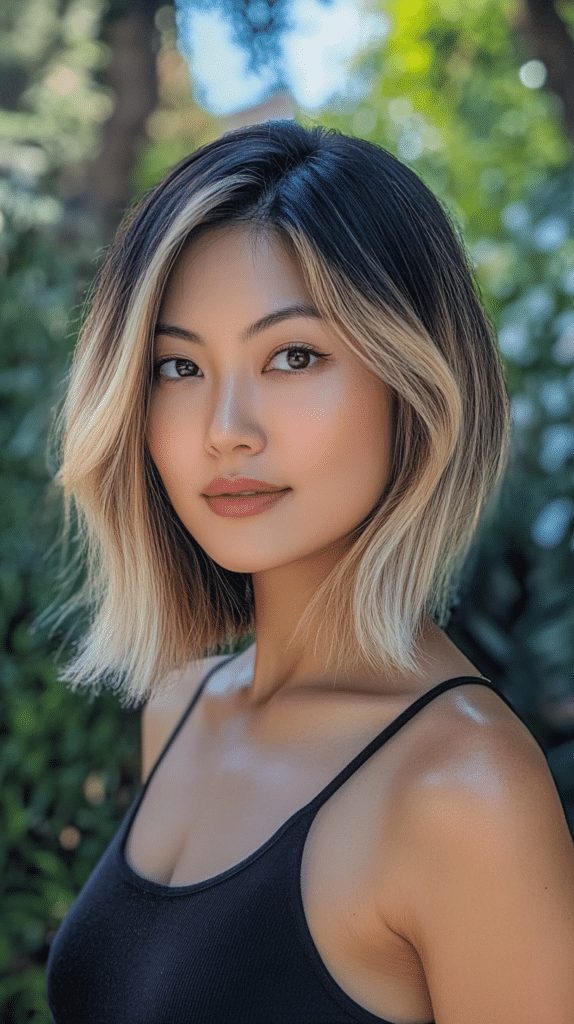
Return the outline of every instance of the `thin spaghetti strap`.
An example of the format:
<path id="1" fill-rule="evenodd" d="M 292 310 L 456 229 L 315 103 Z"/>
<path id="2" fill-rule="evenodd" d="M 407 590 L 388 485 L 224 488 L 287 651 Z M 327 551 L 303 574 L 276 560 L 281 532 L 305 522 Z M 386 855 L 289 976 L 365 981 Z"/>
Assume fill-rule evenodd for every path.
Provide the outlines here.
<path id="1" fill-rule="evenodd" d="M 420 696 L 367 744 L 342 770 L 303 810 L 309 814 L 314 814 L 318 808 L 324 803 L 377 751 L 424 707 L 441 694 L 447 690 L 469 683 L 485 686 L 494 691 L 516 715 L 515 709 L 510 702 L 500 691 L 494 683 L 482 677 L 468 676 L 459 676 L 441 682 Z"/>
<path id="2" fill-rule="evenodd" d="M 148 787 L 150 782 L 161 762 L 188 718 L 190 714 L 202 693 L 208 681 L 215 672 L 222 668 L 242 652 L 236 652 L 229 657 L 224 661 L 217 664 L 207 673 L 194 695 L 183 715 L 175 727 L 163 749 L 156 761 L 144 785 L 144 792 Z"/>

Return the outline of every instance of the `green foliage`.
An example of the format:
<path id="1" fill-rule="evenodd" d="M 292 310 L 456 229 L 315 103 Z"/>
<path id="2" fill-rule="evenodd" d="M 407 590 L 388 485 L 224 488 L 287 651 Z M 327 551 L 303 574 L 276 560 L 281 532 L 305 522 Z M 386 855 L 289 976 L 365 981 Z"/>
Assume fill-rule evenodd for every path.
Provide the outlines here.
<path id="1" fill-rule="evenodd" d="M 48 495 L 45 443 L 57 390 L 72 346 L 79 294 L 95 268 L 86 258 L 92 241 L 81 242 L 55 201 L 2 181 L 0 312 L 0 472 L 2 495 L 0 546 L 0 621 L 4 640 L 0 657 L 0 716 L 2 739 L 0 802 L 3 827 L 0 838 L 1 890 L 0 965 L 0 1006 L 4 1020 L 49 1022 L 45 998 L 44 966 L 50 938 L 111 837 L 136 785 L 139 759 L 137 715 L 118 710 L 117 702 L 109 693 L 90 703 L 85 697 L 72 694 L 56 680 L 55 648 L 45 632 L 30 630 L 36 617 L 54 598 L 55 570 L 45 556 L 55 537 L 55 507 Z"/>
<path id="2" fill-rule="evenodd" d="M 114 99 L 96 82 L 97 74 L 106 65 L 106 47 L 97 39 L 105 0 L 19 0 L 4 7 L 0 37 L 0 81 L 4 110 L 0 111 L 0 140 L 10 145 L 33 141 L 36 159 L 42 162 L 41 170 L 50 172 L 85 158 L 97 149 L 100 126 L 110 113 Z"/>
<path id="3" fill-rule="evenodd" d="M 574 174 L 568 168 L 519 202 L 510 204 L 500 211 L 500 237 L 479 237 L 470 249 L 496 319 L 500 346 L 506 361 L 514 424 L 514 451 L 503 500 L 493 519 L 476 572 L 473 588 L 463 617 L 465 629 L 479 640 L 482 622 L 496 623 L 508 644 L 498 670 L 501 681 L 547 749 L 573 731 L 574 659 L 574 307 Z M 574 790 L 574 757 L 562 746 L 548 757 L 562 791 Z"/>
<path id="4" fill-rule="evenodd" d="M 559 118 L 559 103 L 549 93 L 525 87 L 519 76 L 519 69 L 531 56 L 513 27 L 520 7 L 517 1 L 479 0 L 471 5 L 460 5 L 454 0 L 412 0 L 392 5 L 392 27 L 385 45 L 358 58 L 354 72 L 371 79 L 371 88 L 357 109 L 342 118 L 349 128 L 371 118 L 371 128 L 365 135 L 387 146 L 404 161 L 412 163 L 434 191 L 448 199 L 449 206 L 465 233 L 480 224 L 480 234 L 498 232 L 500 209 L 543 183 L 547 176 L 564 167 L 571 157 L 571 148 L 563 134 Z M 386 12 L 391 5 L 381 2 L 380 9 Z"/>

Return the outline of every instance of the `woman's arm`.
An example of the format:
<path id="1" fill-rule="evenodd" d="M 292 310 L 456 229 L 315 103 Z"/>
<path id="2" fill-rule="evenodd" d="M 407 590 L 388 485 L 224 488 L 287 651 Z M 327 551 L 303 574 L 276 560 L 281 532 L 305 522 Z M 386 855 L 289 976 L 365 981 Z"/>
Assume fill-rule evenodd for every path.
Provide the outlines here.
<path id="1" fill-rule="evenodd" d="M 437 1024 L 574 1024 L 574 847 L 556 788 L 545 758 L 537 744 L 506 721 L 484 727 L 470 723 L 454 741 L 448 753 L 437 753 L 435 763 L 421 770 L 402 806 L 399 830 L 403 869 L 399 872 L 401 917 L 392 926 L 414 946 L 421 958 Z"/>

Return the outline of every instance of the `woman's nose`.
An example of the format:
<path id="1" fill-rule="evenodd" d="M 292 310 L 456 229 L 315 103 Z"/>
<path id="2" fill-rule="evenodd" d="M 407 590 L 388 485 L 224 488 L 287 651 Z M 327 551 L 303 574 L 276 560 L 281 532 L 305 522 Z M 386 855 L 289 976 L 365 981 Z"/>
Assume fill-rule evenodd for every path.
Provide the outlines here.
<path id="1" fill-rule="evenodd" d="M 218 450 L 229 449 L 242 445 L 252 448 L 260 448 L 264 442 L 264 433 L 254 393 L 245 382 L 228 378 L 221 386 L 214 397 L 208 416 L 206 428 L 206 447 L 216 447 Z"/>

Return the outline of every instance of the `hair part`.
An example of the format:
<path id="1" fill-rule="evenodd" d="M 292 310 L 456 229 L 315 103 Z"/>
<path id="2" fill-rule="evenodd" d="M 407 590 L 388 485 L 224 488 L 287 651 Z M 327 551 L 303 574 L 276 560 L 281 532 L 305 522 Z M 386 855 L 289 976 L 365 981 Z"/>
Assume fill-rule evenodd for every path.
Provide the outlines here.
<path id="1" fill-rule="evenodd" d="M 214 229 L 244 226 L 255 242 L 263 235 L 279 240 L 296 262 L 315 306 L 342 343 L 390 389 L 395 413 L 392 468 L 385 490 L 365 520 L 355 527 L 344 555 L 320 584 L 290 639 L 293 645 L 319 623 L 337 667 L 369 667 L 373 672 L 418 671 L 417 641 L 426 614 L 445 626 L 460 574 L 485 507 L 508 462 L 510 410 L 502 363 L 491 326 L 479 301 L 464 251 L 441 205 L 413 172 L 378 145 L 319 126 L 307 128 L 293 122 L 269 122 L 227 132 L 177 165 L 125 218 L 109 251 L 75 351 L 65 399 L 52 436 L 59 446 L 61 464 L 54 480 L 64 493 L 64 541 L 75 518 L 86 574 L 84 586 L 58 609 L 56 621 L 85 606 L 90 625 L 60 675 L 72 688 L 112 686 L 126 705 L 141 702 L 163 686 L 170 673 L 236 642 L 255 628 L 252 574 L 228 571 L 208 556 L 176 516 L 144 440 L 153 376 L 154 330 L 167 281 L 182 249 Z"/>

